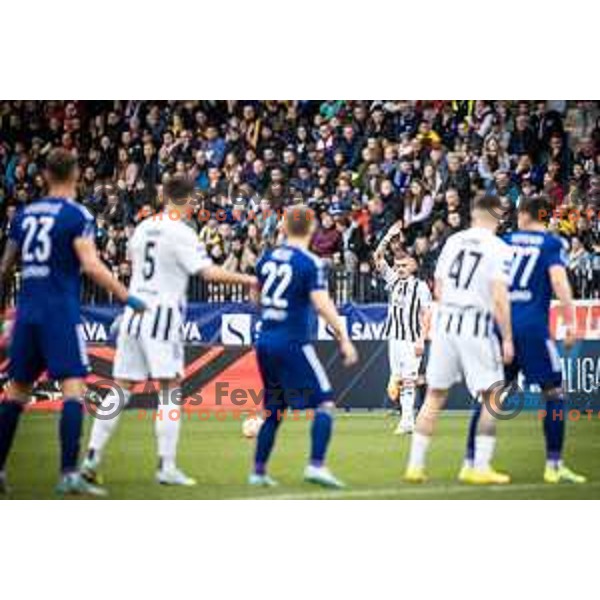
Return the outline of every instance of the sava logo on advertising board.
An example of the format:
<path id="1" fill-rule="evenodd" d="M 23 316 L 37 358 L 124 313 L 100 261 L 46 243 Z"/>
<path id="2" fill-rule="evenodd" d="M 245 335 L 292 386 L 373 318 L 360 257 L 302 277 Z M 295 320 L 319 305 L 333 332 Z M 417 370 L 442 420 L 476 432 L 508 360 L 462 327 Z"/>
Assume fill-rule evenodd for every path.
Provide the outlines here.
<path id="1" fill-rule="evenodd" d="M 221 342 L 226 345 L 250 345 L 252 342 L 252 315 L 240 313 L 235 314 L 223 314 L 221 320 Z"/>
<path id="2" fill-rule="evenodd" d="M 385 320 L 379 321 L 354 321 L 349 324 L 347 316 L 341 316 L 340 318 L 344 328 L 349 334 L 352 340 L 358 341 L 369 340 L 380 340 L 384 339 Z M 326 324 L 322 318 L 319 318 L 317 340 L 330 340 L 334 339 L 333 333 L 330 327 Z"/>
<path id="3" fill-rule="evenodd" d="M 89 342 L 104 342 L 108 341 L 109 337 L 108 330 L 109 332 L 109 327 L 105 327 L 103 323 L 88 321 L 83 321 L 83 332 L 85 340 Z"/>
<path id="4" fill-rule="evenodd" d="M 107 342 L 111 338 L 110 331 L 110 326 L 106 326 L 102 323 L 93 321 L 83 321 L 83 330 L 85 341 L 92 343 L 98 343 Z M 188 321 L 183 323 L 182 328 L 182 334 L 185 342 L 198 342 L 203 340 L 197 323 L 193 321 Z"/>

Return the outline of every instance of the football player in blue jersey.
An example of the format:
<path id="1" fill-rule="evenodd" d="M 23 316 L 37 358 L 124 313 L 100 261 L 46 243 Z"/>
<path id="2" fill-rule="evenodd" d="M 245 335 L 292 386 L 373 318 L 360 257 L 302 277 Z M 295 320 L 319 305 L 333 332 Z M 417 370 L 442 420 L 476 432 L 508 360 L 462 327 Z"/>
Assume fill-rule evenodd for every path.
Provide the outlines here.
<path id="1" fill-rule="evenodd" d="M 342 325 L 336 308 L 327 291 L 323 263 L 307 249 L 314 229 L 315 216 L 312 210 L 304 206 L 296 206 L 287 211 L 284 221 L 287 242 L 266 252 L 257 263 L 257 274 L 260 284 L 261 329 L 256 346 L 257 357 L 264 388 L 264 407 L 266 418 L 258 434 L 253 472 L 249 476 L 249 485 L 272 486 L 277 484 L 267 473 L 267 463 L 274 445 L 276 434 L 286 409 L 315 409 L 312 423 L 310 460 L 304 472 L 304 480 L 327 487 L 339 488 L 344 486 L 325 466 L 325 458 L 332 431 L 334 402 L 331 384 L 310 340 L 310 329 L 316 311 L 329 325 L 338 341 L 344 363 L 348 366 L 357 362 L 358 358 L 355 348 Z"/>
<path id="2" fill-rule="evenodd" d="M 543 196 L 523 199 L 518 208 L 518 222 L 519 230 L 506 235 L 504 240 L 512 246 L 513 260 L 510 275 L 510 291 L 515 357 L 513 362 L 504 370 L 507 384 L 514 383 L 519 373 L 523 374 L 527 383 L 539 386 L 545 403 L 543 426 L 546 448 L 546 465 L 544 473 L 544 482 L 552 484 L 564 482 L 573 483 L 584 483 L 586 478 L 568 468 L 562 461 L 565 424 L 567 413 L 562 386 L 562 374 L 560 358 L 554 340 L 550 338 L 549 321 L 550 303 L 554 292 L 560 303 L 565 325 L 564 347 L 568 350 L 576 342 L 576 332 L 572 292 L 566 269 L 567 261 L 564 241 L 557 236 L 547 232 L 545 224 L 552 211 L 552 205 Z M 474 434 L 481 409 L 480 405 L 473 414 L 469 435 L 465 460 L 459 479 L 468 481 L 474 457 Z"/>
<path id="3" fill-rule="evenodd" d="M 33 383 L 46 368 L 51 378 L 61 381 L 64 400 L 59 429 L 61 453 L 61 477 L 56 489 L 58 493 L 104 495 L 104 490 L 88 483 L 78 473 L 77 466 L 83 415 L 82 397 L 85 390 L 84 378 L 89 370 L 80 312 L 80 285 L 82 272 L 118 299 L 137 311 L 145 310 L 145 303 L 134 297 L 128 297 L 127 289 L 114 277 L 98 257 L 94 241 L 94 219 L 86 209 L 74 201 L 79 172 L 75 156 L 62 149 L 55 149 L 48 155 L 45 174 L 49 188 L 48 196 L 27 205 L 17 213 L 10 229 L 9 238 L 0 267 L 0 281 L 5 281 L 19 260 L 21 268 L 21 283 L 9 352 L 10 362 L 9 376 L 11 381 L 6 392 L 6 400 L 0 404 L 0 490 L 6 490 L 5 466 L 24 405 L 29 401 Z"/>

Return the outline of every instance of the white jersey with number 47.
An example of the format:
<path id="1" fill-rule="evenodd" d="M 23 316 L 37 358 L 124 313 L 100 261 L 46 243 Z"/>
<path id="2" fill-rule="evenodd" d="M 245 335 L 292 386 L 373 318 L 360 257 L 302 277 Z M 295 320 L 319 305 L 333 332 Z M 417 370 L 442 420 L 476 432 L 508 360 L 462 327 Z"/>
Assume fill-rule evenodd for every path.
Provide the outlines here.
<path id="1" fill-rule="evenodd" d="M 504 377 L 502 361 L 498 340 L 494 332 L 493 311 L 493 281 L 508 281 L 512 255 L 510 247 L 488 230 L 474 227 L 452 236 L 448 239 L 438 260 L 435 277 L 441 284 L 441 296 L 433 332 L 426 378 L 431 389 L 446 390 L 462 378 L 474 397 L 498 384 Z"/>
<path id="2" fill-rule="evenodd" d="M 449 237 L 441 253 L 436 266 L 435 279 L 441 281 L 441 306 L 472 307 L 489 313 L 493 313 L 492 283 L 499 280 L 508 282 L 512 255 L 510 247 L 490 231 L 483 228 L 472 227 Z"/>

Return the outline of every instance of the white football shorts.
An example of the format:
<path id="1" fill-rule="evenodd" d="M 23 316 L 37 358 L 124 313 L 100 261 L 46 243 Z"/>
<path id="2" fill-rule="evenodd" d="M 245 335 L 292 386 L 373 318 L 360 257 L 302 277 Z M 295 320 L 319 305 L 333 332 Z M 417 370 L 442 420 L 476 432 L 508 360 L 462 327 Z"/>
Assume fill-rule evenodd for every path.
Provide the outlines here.
<path id="1" fill-rule="evenodd" d="M 391 339 L 388 342 L 388 353 L 390 373 L 393 377 L 404 380 L 406 379 L 413 380 L 417 379 L 422 357 L 415 354 L 415 343 L 403 340 Z"/>
<path id="2" fill-rule="evenodd" d="M 454 384 L 464 380 L 469 392 L 476 398 L 480 392 L 487 391 L 500 382 L 504 381 L 504 370 L 498 338 L 492 332 L 474 337 L 466 326 L 464 331 L 458 333 L 454 330 L 447 332 L 442 326 L 435 330 L 432 338 L 426 374 L 426 381 L 428 386 L 433 389 L 448 389 Z"/>
<path id="3" fill-rule="evenodd" d="M 115 358 L 113 366 L 113 376 L 118 379 L 133 381 L 144 381 L 148 379 L 176 379 L 184 374 L 184 345 L 180 335 L 176 331 L 170 332 L 163 326 L 165 319 L 159 314 L 155 320 L 156 311 L 148 311 L 148 327 L 137 321 L 137 317 L 129 318 L 131 315 L 126 311 L 125 317 L 120 325 Z M 172 316 L 169 321 L 174 321 Z M 159 323 L 158 327 L 153 325 Z"/>

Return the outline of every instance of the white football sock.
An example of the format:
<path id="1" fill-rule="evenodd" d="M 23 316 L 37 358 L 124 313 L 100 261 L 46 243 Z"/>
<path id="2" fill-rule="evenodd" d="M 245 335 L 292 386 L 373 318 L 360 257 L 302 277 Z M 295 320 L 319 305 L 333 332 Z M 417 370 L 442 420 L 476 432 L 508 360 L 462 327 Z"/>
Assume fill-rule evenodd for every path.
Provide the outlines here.
<path id="1" fill-rule="evenodd" d="M 176 460 L 177 448 L 182 417 L 181 407 L 173 403 L 171 399 L 178 396 L 170 389 L 169 397 L 165 399 L 165 395 L 163 392 L 163 403 L 159 405 L 155 423 L 155 430 L 157 441 L 159 462 L 163 471 L 167 471 L 176 468 Z"/>
<path id="2" fill-rule="evenodd" d="M 415 391 L 415 388 L 412 386 L 408 386 L 404 385 L 401 392 L 400 399 L 401 406 L 402 410 L 402 420 L 412 422 L 414 419 Z"/>
<path id="3" fill-rule="evenodd" d="M 408 468 L 423 468 L 425 465 L 425 460 L 431 437 L 415 432 L 412 437 L 410 453 L 408 464 Z"/>
<path id="4" fill-rule="evenodd" d="M 487 435 L 476 435 L 475 440 L 475 447 L 474 468 L 479 471 L 484 471 L 489 469 L 494 452 L 496 441 L 496 437 Z"/>
<path id="5" fill-rule="evenodd" d="M 101 418 L 95 417 L 88 446 L 88 452 L 93 451 L 94 460 L 98 463 L 101 461 L 104 448 L 115 429 L 119 421 L 124 408 L 129 402 L 132 393 L 125 389 L 121 389 L 121 398 L 116 390 L 112 387 L 101 403 L 100 416 L 110 416 L 110 418 Z M 123 407 L 119 405 L 123 401 Z"/>

